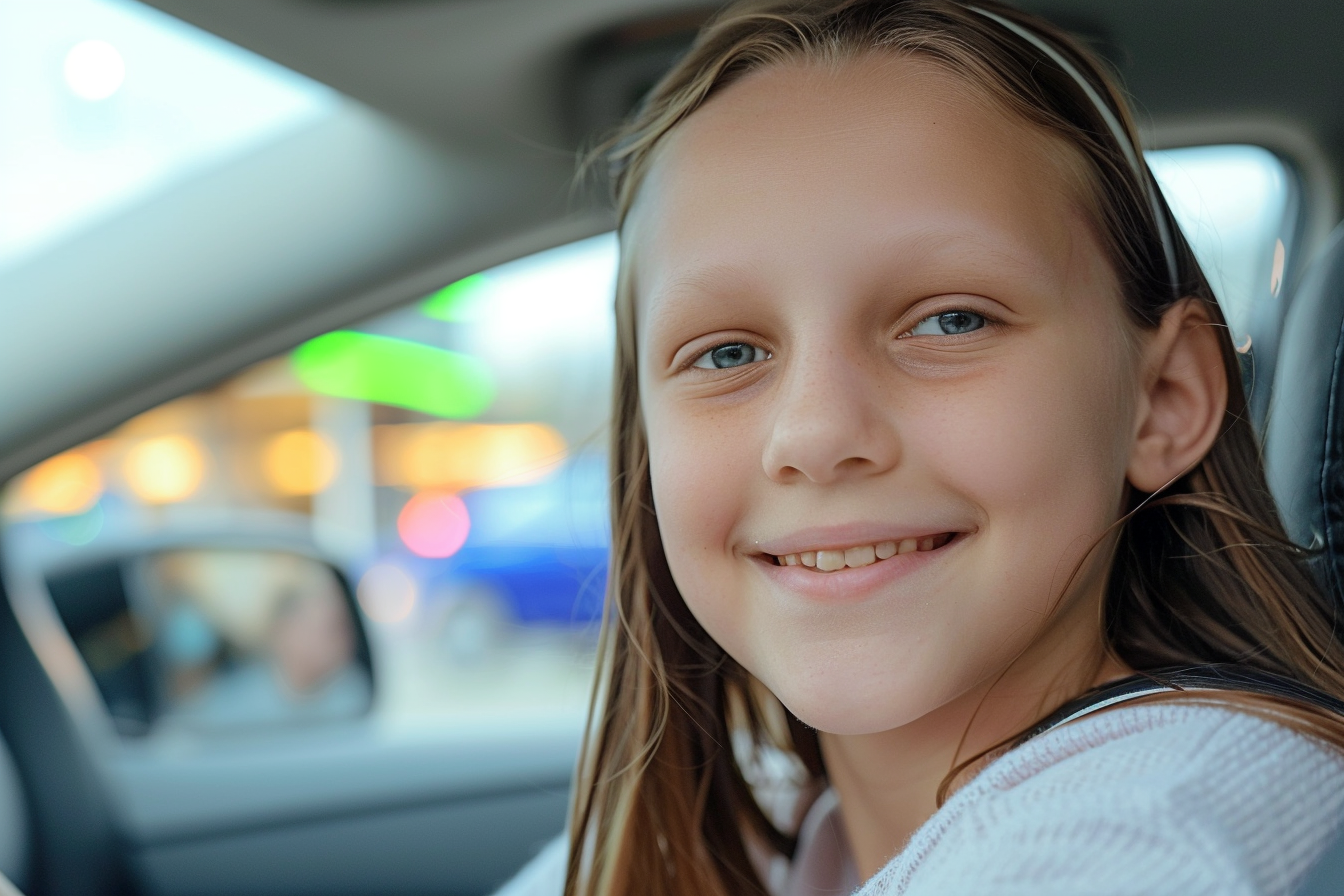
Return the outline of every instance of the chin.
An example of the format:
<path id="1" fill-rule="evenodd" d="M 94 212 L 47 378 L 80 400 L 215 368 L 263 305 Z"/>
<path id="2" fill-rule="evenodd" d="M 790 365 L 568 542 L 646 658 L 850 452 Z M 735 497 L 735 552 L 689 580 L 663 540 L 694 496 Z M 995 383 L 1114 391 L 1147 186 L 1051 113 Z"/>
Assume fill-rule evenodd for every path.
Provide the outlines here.
<path id="1" fill-rule="evenodd" d="M 766 683 L 787 709 L 806 725 L 819 731 L 835 735 L 856 735 L 873 734 L 898 728 L 913 721 L 932 709 L 927 700 L 914 700 L 902 689 L 894 693 L 892 689 L 855 687 L 850 683 L 832 681 L 829 686 L 810 688 L 794 683 L 792 687 L 776 687 Z"/>
<path id="2" fill-rule="evenodd" d="M 806 714 L 795 711 L 789 707 L 800 720 L 809 727 L 826 734 L 841 736 L 854 736 L 880 733 L 900 727 L 901 723 L 889 721 L 875 714 L 860 712 L 849 713 L 832 711 L 828 708 L 814 714 Z"/>

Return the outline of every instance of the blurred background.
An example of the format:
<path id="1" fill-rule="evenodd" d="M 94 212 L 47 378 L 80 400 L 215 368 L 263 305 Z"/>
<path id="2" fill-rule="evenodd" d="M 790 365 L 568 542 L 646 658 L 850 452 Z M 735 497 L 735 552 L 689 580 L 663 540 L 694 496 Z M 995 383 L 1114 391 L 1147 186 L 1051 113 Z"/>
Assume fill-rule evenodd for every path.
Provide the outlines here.
<path id="1" fill-rule="evenodd" d="M 349 609 L 335 597 L 337 611 L 355 613 L 366 625 L 377 669 L 379 710 L 387 718 L 450 717 L 458 724 L 485 723 L 500 716 L 583 715 L 605 582 L 607 535 L 605 419 L 613 343 L 614 236 L 600 236 L 511 263 L 450 284 L 411 306 L 311 340 L 208 390 L 167 403 L 90 442 L 45 461 L 10 484 L 3 503 L 7 557 L 42 567 L 59 609 L 79 599 L 89 559 L 146 554 L 152 562 L 126 579 L 125 598 L 75 636 L 123 732 L 142 734 L 164 721 L 173 729 L 283 722 L 274 693 L 233 689 L 229 701 L 211 698 L 224 678 L 245 674 L 263 653 L 279 669 L 273 629 L 311 621 L 314 638 L 333 634 L 317 613 L 282 622 L 296 555 L 238 551 L 173 551 L 163 546 L 174 534 L 207 543 L 303 543 L 349 578 L 357 601 Z M 147 675 L 172 680 L 167 699 L 149 710 L 114 689 L 125 667 L 144 662 Z M 109 667 L 107 641 L 127 638 L 122 614 L 129 609 L 138 649 L 118 651 Z M 315 720 L 309 697 L 289 688 L 294 719 Z M 362 713 L 369 700 L 334 701 L 326 715 Z M 358 665 L 349 624 L 337 633 L 349 666 Z"/>

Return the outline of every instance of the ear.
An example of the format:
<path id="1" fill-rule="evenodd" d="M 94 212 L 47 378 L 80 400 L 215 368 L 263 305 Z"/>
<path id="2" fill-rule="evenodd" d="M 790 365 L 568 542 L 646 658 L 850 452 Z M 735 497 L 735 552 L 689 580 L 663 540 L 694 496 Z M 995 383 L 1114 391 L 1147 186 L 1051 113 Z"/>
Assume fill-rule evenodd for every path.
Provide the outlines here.
<path id="1" fill-rule="evenodd" d="M 1141 352 L 1141 390 L 1138 396 L 1134 441 L 1127 470 L 1128 481 L 1143 492 L 1155 492 L 1196 465 L 1208 452 L 1220 432 L 1227 404 L 1228 380 L 1219 343 L 1225 332 L 1213 323 L 1202 301 L 1186 298 L 1169 309 Z"/>

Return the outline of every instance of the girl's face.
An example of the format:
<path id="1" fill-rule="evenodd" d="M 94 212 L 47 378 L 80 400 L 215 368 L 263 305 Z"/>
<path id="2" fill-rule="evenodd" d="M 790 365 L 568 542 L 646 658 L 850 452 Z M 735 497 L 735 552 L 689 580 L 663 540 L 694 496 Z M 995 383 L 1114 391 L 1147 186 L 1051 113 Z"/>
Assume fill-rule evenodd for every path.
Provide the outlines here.
<path id="1" fill-rule="evenodd" d="M 902 726 L 994 680 L 1011 663 L 1051 675 L 1098 659 L 1098 614 L 1107 557 L 1086 566 L 1061 601 L 1061 592 L 1089 547 L 1119 515 L 1135 427 L 1138 363 L 1115 278 L 1069 179 L 1070 156 L 952 76 L 917 60 L 872 56 L 831 66 L 800 64 L 758 71 L 717 94 L 666 138 L 626 228 L 636 300 L 640 395 L 649 440 L 653 494 L 668 562 L 682 596 L 708 632 L 806 723 L 835 734 L 869 733 Z"/>

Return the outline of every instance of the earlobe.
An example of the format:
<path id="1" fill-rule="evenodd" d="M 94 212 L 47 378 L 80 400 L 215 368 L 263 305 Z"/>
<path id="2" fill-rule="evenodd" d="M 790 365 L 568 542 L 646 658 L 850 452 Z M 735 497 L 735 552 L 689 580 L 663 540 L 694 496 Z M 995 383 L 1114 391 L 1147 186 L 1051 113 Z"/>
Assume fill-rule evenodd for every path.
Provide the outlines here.
<path id="1" fill-rule="evenodd" d="M 1212 321 L 1204 303 L 1197 299 L 1185 299 L 1168 310 L 1144 349 L 1141 365 L 1142 378 L 1134 438 L 1126 475 L 1131 485 L 1144 492 L 1155 492 L 1193 467 L 1207 454 L 1220 432 L 1227 404 L 1228 382 L 1220 341 L 1226 332 Z"/>

